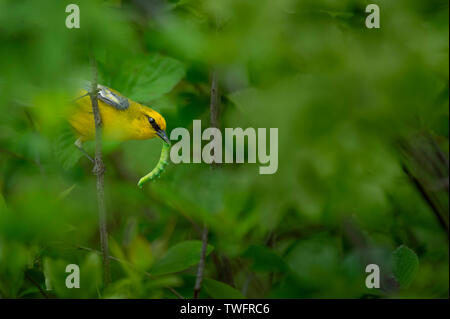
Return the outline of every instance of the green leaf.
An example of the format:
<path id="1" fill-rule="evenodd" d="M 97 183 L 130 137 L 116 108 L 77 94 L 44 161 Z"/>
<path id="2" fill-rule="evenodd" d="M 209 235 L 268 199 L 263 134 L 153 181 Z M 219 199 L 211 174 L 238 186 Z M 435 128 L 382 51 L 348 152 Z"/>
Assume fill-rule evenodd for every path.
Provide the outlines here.
<path id="1" fill-rule="evenodd" d="M 97 297 L 97 290 L 101 287 L 102 283 L 102 276 L 103 272 L 102 267 L 102 263 L 99 255 L 95 253 L 89 253 L 83 262 L 80 267 L 80 289 L 82 289 L 83 296 Z"/>
<path id="2" fill-rule="evenodd" d="M 119 67 L 116 63 L 109 62 L 103 65 L 103 69 L 105 84 L 110 86 L 129 98 L 138 102 L 145 103 L 158 98 L 164 94 L 170 92 L 175 85 L 185 76 L 185 66 L 179 61 L 170 57 L 163 56 L 159 54 L 152 54 L 139 57 L 134 59 L 130 59 Z"/>
<path id="3" fill-rule="evenodd" d="M 16 297 L 24 280 L 24 272 L 33 259 L 33 254 L 27 247 L 19 243 L 13 242 L 5 242 L 0 239 L 0 293 L 5 297 L 11 298 Z M 2 220 L 0 220 L 1 225 Z"/>
<path id="4" fill-rule="evenodd" d="M 124 252 L 119 244 L 112 236 L 110 239 L 109 237 L 109 244 L 111 255 L 122 261 L 126 261 L 127 259 Z M 120 262 L 119 264 L 124 271 L 130 276 L 132 276 L 134 272 L 132 268 L 129 264 L 124 262 Z"/>
<path id="5" fill-rule="evenodd" d="M 74 166 L 82 156 L 81 151 L 76 148 L 74 144 L 76 138 L 75 138 L 73 134 L 69 129 L 65 129 L 57 138 L 53 145 L 55 155 L 58 161 L 61 163 L 64 170 L 68 170 Z"/>
<path id="6" fill-rule="evenodd" d="M 144 271 L 150 267 L 153 262 L 153 256 L 150 243 L 142 236 L 137 236 L 133 241 L 130 246 L 129 251 L 129 255 L 131 263 L 139 270 Z"/>
<path id="7" fill-rule="evenodd" d="M 182 242 L 168 249 L 165 255 L 159 260 L 155 263 L 150 272 L 153 275 L 160 275 L 178 272 L 186 269 L 198 263 L 200 258 L 201 253 L 202 241 L 192 240 L 194 241 L 188 241 Z M 208 245 L 206 255 L 212 252 L 213 248 L 212 246 Z"/>
<path id="8" fill-rule="evenodd" d="M 271 250 L 264 246 L 260 246 L 255 245 L 251 246 L 245 251 L 244 256 L 254 261 L 252 266 L 255 271 L 285 271 L 287 268 L 287 266 L 283 259 Z"/>
<path id="9" fill-rule="evenodd" d="M 212 297 L 216 299 L 244 299 L 245 297 L 241 292 L 234 288 L 222 282 L 207 278 L 203 278 L 203 286 L 207 293 Z"/>
<path id="10" fill-rule="evenodd" d="M 419 265 L 419 261 L 418 257 L 414 251 L 407 247 L 401 244 L 392 254 L 393 260 L 393 271 L 394 275 L 398 282 L 401 287 L 406 287 L 410 285 L 418 271 Z"/>
<path id="11" fill-rule="evenodd" d="M 109 239 L 109 243 L 111 254 L 111 255 L 121 260 L 126 260 L 126 256 L 118 242 L 113 238 L 111 238 Z"/>

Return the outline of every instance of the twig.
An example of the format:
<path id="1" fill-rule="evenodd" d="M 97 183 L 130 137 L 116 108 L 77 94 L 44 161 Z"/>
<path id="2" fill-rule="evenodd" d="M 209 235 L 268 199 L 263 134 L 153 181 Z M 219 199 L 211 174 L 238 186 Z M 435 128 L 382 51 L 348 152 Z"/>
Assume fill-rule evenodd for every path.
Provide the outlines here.
<path id="1" fill-rule="evenodd" d="M 430 207 L 432 211 L 436 217 L 439 223 L 446 232 L 447 236 L 450 237 L 448 221 L 446 221 L 444 217 L 441 215 L 440 210 L 435 203 L 428 193 L 425 188 L 422 184 L 412 173 L 407 167 L 406 165 L 402 165 L 403 170 L 413 184 Z"/>
<path id="2" fill-rule="evenodd" d="M 427 132 L 421 132 L 409 140 L 401 140 L 399 144 L 401 150 L 404 158 L 402 165 L 404 171 L 414 186 L 429 206 L 443 228 L 446 232 L 448 237 L 450 237 L 449 228 L 448 189 L 448 160 L 431 135 Z"/>
<path id="3" fill-rule="evenodd" d="M 218 128 L 219 126 L 219 95 L 218 82 L 216 72 L 214 69 L 211 74 L 211 87 L 210 108 L 210 118 L 211 126 L 214 127 Z"/>
<path id="4" fill-rule="evenodd" d="M 247 296 L 247 292 L 248 292 L 249 285 L 254 275 L 254 273 L 253 272 L 249 272 L 243 286 L 241 291 L 244 296 Z"/>
<path id="5" fill-rule="evenodd" d="M 180 299 L 185 299 L 181 294 L 177 292 L 174 288 L 170 287 L 164 287 L 167 289 Z"/>
<path id="6" fill-rule="evenodd" d="M 216 71 L 212 70 L 211 76 L 210 109 L 210 117 L 211 127 L 219 127 L 218 119 L 219 113 L 219 94 L 217 76 Z M 207 246 L 208 232 L 208 228 L 205 222 L 202 233 L 202 247 L 200 259 L 198 266 L 196 280 L 194 288 L 194 299 L 197 299 L 201 288 L 203 279 L 205 263 Z M 213 162 L 211 168 L 217 167 L 217 163 Z"/>
<path id="7" fill-rule="evenodd" d="M 211 127 L 218 128 L 220 128 L 219 121 L 220 104 L 220 100 L 218 82 L 217 75 L 215 70 L 214 69 L 211 73 L 211 77 L 210 110 L 210 121 Z M 217 168 L 219 167 L 219 163 L 217 163 L 213 161 L 211 167 L 212 168 Z"/>
<path id="8" fill-rule="evenodd" d="M 94 116 L 95 128 L 95 144 L 96 142 L 94 165 L 93 172 L 97 177 L 97 197 L 98 203 L 99 225 L 101 248 L 103 262 L 104 282 L 105 286 L 109 285 L 110 279 L 109 252 L 108 243 L 107 222 L 104 198 L 104 177 L 105 167 L 102 158 L 102 121 L 98 106 L 98 102 L 97 98 L 98 94 L 97 75 L 97 64 L 95 58 L 91 57 L 92 77 L 92 86 L 89 93 L 91 101 Z"/>
<path id="9" fill-rule="evenodd" d="M 202 236 L 202 246 L 200 260 L 198 265 L 197 274 L 194 290 L 194 299 L 197 299 L 202 285 L 204 271 L 206 255 L 207 245 L 208 229 L 206 225 L 205 224 L 203 229 Z"/>
<path id="10" fill-rule="evenodd" d="M 39 283 L 37 283 L 25 270 L 25 276 L 33 285 L 37 287 L 39 291 L 44 297 L 48 299 L 49 297 L 47 293 L 43 290 Z"/>
<path id="11" fill-rule="evenodd" d="M 235 287 L 234 280 L 232 272 L 230 260 L 224 255 L 214 252 L 211 255 L 213 261 L 217 270 L 219 280 L 226 283 L 232 287 Z"/>

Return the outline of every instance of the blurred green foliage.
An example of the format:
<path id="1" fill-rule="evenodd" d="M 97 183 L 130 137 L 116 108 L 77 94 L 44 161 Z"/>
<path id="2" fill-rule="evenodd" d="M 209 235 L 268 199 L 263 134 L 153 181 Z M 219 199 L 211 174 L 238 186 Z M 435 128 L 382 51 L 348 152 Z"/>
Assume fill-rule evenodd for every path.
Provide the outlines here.
<path id="1" fill-rule="evenodd" d="M 205 222 L 210 230 L 204 282 L 200 297 L 224 298 L 257 297 L 284 298 L 361 298 L 365 297 L 448 298 L 449 278 L 448 237 L 423 197 L 402 169 L 403 159 L 397 143 L 421 131 L 431 135 L 448 159 L 449 82 L 448 1 L 397 0 L 377 2 L 381 9 L 381 29 L 367 29 L 364 23 L 368 1 L 358 0 L 264 0 L 76 1 L 81 11 L 81 29 L 67 29 L 65 7 L 74 1 L 0 1 L 0 297 L 21 298 L 176 298 L 172 288 L 185 297 L 192 297 L 200 248 L 200 228 Z M 161 179 L 138 190 L 136 180 L 150 170 L 158 160 L 161 142 L 155 140 L 106 143 L 104 150 L 107 170 L 105 187 L 111 252 L 112 284 L 103 287 L 97 216 L 96 189 L 91 164 L 72 146 L 75 139 L 66 122 L 67 105 L 82 82 L 90 79 L 89 57 L 93 54 L 98 61 L 100 82 L 162 112 L 170 130 L 176 127 L 191 128 L 193 119 L 202 119 L 203 127 L 209 125 L 210 71 L 216 70 L 221 88 L 221 127 L 279 127 L 279 169 L 275 175 L 259 175 L 257 164 L 225 165 L 215 170 L 204 164 L 170 164 Z M 385 279 L 397 283 L 376 291 L 365 288 L 365 266 L 370 263 L 378 264 Z M 65 288 L 66 264 L 81 265 L 80 289 Z M 448 217 L 448 176 L 443 210 Z M 92 154 L 95 145 L 88 143 L 87 150 Z"/>
<path id="2" fill-rule="evenodd" d="M 414 251 L 404 246 L 401 246 L 393 252 L 393 258 L 394 262 L 393 269 L 393 273 L 398 282 L 400 286 L 407 286 L 413 281 L 419 266 L 419 260 L 417 256 Z"/>

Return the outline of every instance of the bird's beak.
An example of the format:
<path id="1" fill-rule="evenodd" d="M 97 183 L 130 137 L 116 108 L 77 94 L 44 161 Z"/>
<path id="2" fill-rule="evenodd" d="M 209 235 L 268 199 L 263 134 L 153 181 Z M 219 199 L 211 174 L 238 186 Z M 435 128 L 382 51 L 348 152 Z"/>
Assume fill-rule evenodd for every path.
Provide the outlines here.
<path id="1" fill-rule="evenodd" d="M 169 145 L 171 145 L 171 143 L 168 137 L 167 136 L 166 132 L 163 130 L 158 130 L 156 133 L 161 139 Z"/>

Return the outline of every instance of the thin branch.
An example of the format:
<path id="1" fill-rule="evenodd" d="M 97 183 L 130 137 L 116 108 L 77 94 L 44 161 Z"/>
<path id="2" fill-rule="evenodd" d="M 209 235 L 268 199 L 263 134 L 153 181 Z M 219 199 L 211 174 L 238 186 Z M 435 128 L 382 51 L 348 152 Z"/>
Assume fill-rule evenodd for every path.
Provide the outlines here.
<path id="1" fill-rule="evenodd" d="M 97 199 L 98 203 L 99 225 L 101 248 L 103 262 L 104 282 L 105 286 L 109 285 L 110 280 L 109 251 L 108 244 L 107 221 L 104 197 L 104 177 L 105 167 L 102 158 L 102 119 L 99 110 L 97 97 L 98 95 L 97 72 L 97 64 L 95 58 L 91 58 L 92 76 L 92 85 L 89 94 L 91 101 L 94 116 L 95 128 L 95 155 L 93 172 L 97 177 Z"/>
<path id="2" fill-rule="evenodd" d="M 220 103 L 220 99 L 218 82 L 216 70 L 212 70 L 211 75 L 211 81 L 210 104 L 210 121 L 211 127 L 219 128 L 220 129 L 219 121 Z M 211 167 L 211 168 L 215 168 L 219 167 L 219 163 L 217 163 L 213 161 Z"/>
<path id="3" fill-rule="evenodd" d="M 48 299 L 49 297 L 47 293 L 43 290 L 39 283 L 37 283 L 25 270 L 25 276 L 33 285 L 37 287 L 39 291 L 44 297 Z"/>
<path id="4" fill-rule="evenodd" d="M 442 215 L 439 208 L 437 206 L 422 184 L 412 173 L 407 167 L 406 165 L 402 165 L 402 167 L 404 171 L 413 184 L 430 207 L 432 211 L 436 217 L 439 223 L 446 232 L 447 236 L 450 237 L 448 221 L 446 221 L 444 217 Z"/>
<path id="5" fill-rule="evenodd" d="M 198 265 L 197 274 L 194 290 L 194 299 L 197 299 L 200 291 L 201 289 L 203 279 L 205 263 L 207 246 L 208 229 L 206 225 L 205 225 L 203 229 L 202 236 L 202 246 L 200 260 Z"/>
<path id="6" fill-rule="evenodd" d="M 230 261 L 225 255 L 217 253 L 218 252 L 213 252 L 211 255 L 213 263 L 214 263 L 217 270 L 218 278 L 221 281 L 226 283 L 232 287 L 235 287 L 235 285 Z"/>
<path id="7" fill-rule="evenodd" d="M 248 289 L 251 281 L 254 275 L 254 273 L 253 272 L 249 272 L 246 279 L 244 283 L 241 291 L 244 296 L 247 296 Z"/>
<path id="8" fill-rule="evenodd" d="M 170 287 L 164 287 L 167 289 L 176 296 L 177 296 L 177 298 L 181 299 L 185 299 L 181 294 L 177 292 L 174 288 Z"/>
<path id="9" fill-rule="evenodd" d="M 211 76 L 211 81 L 210 104 L 210 117 L 211 127 L 219 128 L 219 90 L 217 76 L 216 71 L 212 69 Z M 202 246 L 200 260 L 198 266 L 196 280 L 194 288 L 194 299 L 197 299 L 202 286 L 202 284 L 204 273 L 206 255 L 208 240 L 208 228 L 205 222 L 202 233 Z M 213 162 L 211 166 L 212 168 L 217 167 L 217 163 Z"/>
<path id="10" fill-rule="evenodd" d="M 219 126 L 219 91 L 218 84 L 217 75 L 215 70 L 213 70 L 211 74 L 211 84 L 210 111 L 210 118 L 211 126 L 214 127 L 218 128 Z"/>
<path id="11" fill-rule="evenodd" d="M 427 132 L 422 132 L 417 134 L 408 140 L 400 140 L 399 145 L 404 159 L 402 165 L 403 170 L 422 197 L 429 206 L 443 228 L 450 237 L 449 228 L 448 191 L 448 160 L 432 136 Z"/>

